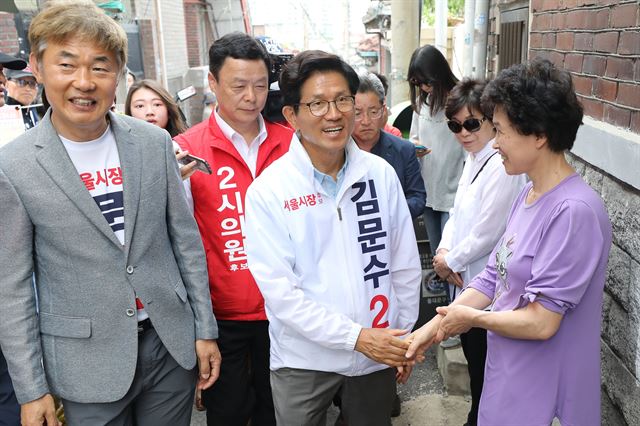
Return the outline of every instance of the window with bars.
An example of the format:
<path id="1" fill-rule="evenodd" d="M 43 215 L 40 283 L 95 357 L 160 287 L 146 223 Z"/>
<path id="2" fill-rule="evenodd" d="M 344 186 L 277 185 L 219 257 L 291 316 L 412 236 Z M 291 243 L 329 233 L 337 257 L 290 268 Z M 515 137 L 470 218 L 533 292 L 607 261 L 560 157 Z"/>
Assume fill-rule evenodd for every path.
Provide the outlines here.
<path id="1" fill-rule="evenodd" d="M 528 32 L 528 7 L 502 11 L 500 15 L 500 28 L 498 44 L 498 71 L 523 62 L 527 60 Z"/>

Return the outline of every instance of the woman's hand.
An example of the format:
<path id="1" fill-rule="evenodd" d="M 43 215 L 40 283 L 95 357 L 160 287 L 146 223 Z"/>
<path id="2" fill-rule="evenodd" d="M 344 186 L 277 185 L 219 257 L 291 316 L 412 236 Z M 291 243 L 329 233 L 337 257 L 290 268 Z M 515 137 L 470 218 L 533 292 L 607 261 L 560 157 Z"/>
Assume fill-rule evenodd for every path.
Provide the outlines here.
<path id="1" fill-rule="evenodd" d="M 188 151 L 176 151 L 176 158 L 180 165 L 180 171 L 182 179 L 185 180 L 189 178 L 196 171 L 195 167 L 197 163 L 193 161 L 185 165 L 181 165 L 179 161 L 187 155 L 188 155 Z"/>
<path id="2" fill-rule="evenodd" d="M 453 273 L 453 272 L 449 267 L 444 257 L 448 251 L 443 249 L 440 249 L 433 259 L 433 264 L 434 270 L 439 277 L 446 280 L 449 275 Z"/>
<path id="3" fill-rule="evenodd" d="M 445 278 L 448 283 L 463 289 L 464 284 L 463 280 L 460 274 L 455 272 L 453 272 L 450 274 Z"/>
<path id="4" fill-rule="evenodd" d="M 433 344 L 439 343 L 438 336 L 437 337 L 440 322 L 444 316 L 436 315 L 435 317 L 420 328 L 409 335 L 405 340 L 410 343 L 405 356 L 409 359 L 415 362 L 420 362 L 424 361 L 424 352 Z"/>
<path id="5" fill-rule="evenodd" d="M 468 306 L 460 305 L 450 305 L 435 308 L 438 314 L 444 316 L 440 324 L 437 335 L 437 339 L 443 340 L 456 335 L 467 332 L 472 326 L 474 320 L 478 312 L 483 312 Z"/>
<path id="6" fill-rule="evenodd" d="M 416 139 L 411 139 L 411 142 L 416 146 L 415 153 L 416 151 L 416 156 L 419 158 L 423 157 L 428 154 L 431 153 L 431 149 L 430 149 L 423 147 L 421 143 Z M 418 148 L 418 146 L 422 146 L 421 148 Z"/>

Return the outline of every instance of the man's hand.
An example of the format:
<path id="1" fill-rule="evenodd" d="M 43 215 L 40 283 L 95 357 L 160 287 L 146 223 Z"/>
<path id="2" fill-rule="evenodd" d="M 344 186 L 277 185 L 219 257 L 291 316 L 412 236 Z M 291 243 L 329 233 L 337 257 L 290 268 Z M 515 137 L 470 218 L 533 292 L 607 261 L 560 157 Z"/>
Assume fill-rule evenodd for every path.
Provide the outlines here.
<path id="1" fill-rule="evenodd" d="M 22 426 L 40 426 L 44 424 L 48 426 L 61 426 L 56 416 L 54 400 L 51 394 L 46 394 L 39 399 L 23 404 L 21 407 L 21 422 Z"/>
<path id="2" fill-rule="evenodd" d="M 197 389 L 204 390 L 212 386 L 218 378 L 221 364 L 221 355 L 215 340 L 207 340 L 201 339 L 195 341 L 196 354 L 198 359 L 199 377 L 198 375 Z"/>
<path id="3" fill-rule="evenodd" d="M 404 340 L 398 338 L 397 336 L 405 335 L 407 332 L 403 330 L 393 329 L 371 328 L 363 328 L 360 333 L 355 346 L 355 350 L 362 353 L 369 358 L 377 362 L 385 364 L 394 367 L 402 366 L 407 364 L 407 360 L 404 355 L 410 344 Z"/>
<path id="4" fill-rule="evenodd" d="M 415 361 L 422 362 L 424 359 L 424 353 L 432 344 L 440 342 L 437 335 L 440 323 L 443 317 L 442 315 L 436 315 L 435 317 L 420 328 L 409 335 L 406 340 L 410 344 L 405 356 L 408 359 Z"/>
<path id="5" fill-rule="evenodd" d="M 439 314 L 444 316 L 438 331 L 438 338 L 442 340 L 455 335 L 466 332 L 470 329 L 477 314 L 483 312 L 476 309 L 462 305 L 437 307 L 436 310 Z"/>
<path id="6" fill-rule="evenodd" d="M 185 165 L 180 165 L 180 171 L 182 179 L 185 180 L 195 173 L 196 169 L 196 161 L 192 161 Z M 188 151 L 176 151 L 176 158 L 178 161 L 188 155 Z"/>
<path id="7" fill-rule="evenodd" d="M 405 365 L 407 366 L 402 366 L 396 367 L 397 370 L 396 375 L 396 379 L 397 383 L 404 384 L 406 384 L 411 374 L 413 367 L 412 365 Z"/>

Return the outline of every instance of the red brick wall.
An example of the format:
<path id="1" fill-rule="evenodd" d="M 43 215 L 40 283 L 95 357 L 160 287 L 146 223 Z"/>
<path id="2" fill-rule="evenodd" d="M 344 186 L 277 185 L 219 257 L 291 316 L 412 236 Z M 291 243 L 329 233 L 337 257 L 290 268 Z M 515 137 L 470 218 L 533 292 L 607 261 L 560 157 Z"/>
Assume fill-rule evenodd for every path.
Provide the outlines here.
<path id="1" fill-rule="evenodd" d="M 184 3 L 185 28 L 187 41 L 187 50 L 189 67 L 195 67 L 207 64 L 201 57 L 201 45 L 202 41 L 200 36 L 201 32 L 201 21 L 204 9 L 200 1 L 196 0 L 185 0 Z"/>
<path id="2" fill-rule="evenodd" d="M 139 26 L 140 39 L 144 72 L 144 78 L 156 80 L 158 77 L 156 70 L 156 60 L 158 53 L 156 52 L 154 22 L 150 19 L 138 19 L 137 22 Z"/>
<path id="3" fill-rule="evenodd" d="M 14 15 L 9 13 L 0 12 L 0 52 L 7 54 L 13 54 L 17 53 L 19 48 L 18 41 L 18 36 L 15 28 L 14 19 Z"/>
<path id="4" fill-rule="evenodd" d="M 546 58 L 572 73 L 576 90 L 584 106 L 586 115 L 640 134 L 640 6 L 637 0 L 531 0 L 530 6 L 532 15 L 529 56 Z"/>

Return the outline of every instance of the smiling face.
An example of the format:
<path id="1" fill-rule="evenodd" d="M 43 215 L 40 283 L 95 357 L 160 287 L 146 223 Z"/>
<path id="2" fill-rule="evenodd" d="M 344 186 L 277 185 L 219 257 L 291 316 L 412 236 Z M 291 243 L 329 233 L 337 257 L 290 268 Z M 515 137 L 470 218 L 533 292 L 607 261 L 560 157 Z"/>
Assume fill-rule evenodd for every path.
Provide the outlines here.
<path id="1" fill-rule="evenodd" d="M 135 91 L 131 97 L 131 115 L 136 118 L 138 118 L 165 129 L 168 122 L 168 111 L 164 102 L 158 94 L 152 90 L 143 87 Z"/>
<path id="2" fill-rule="evenodd" d="M 80 142 L 96 139 L 107 129 L 107 113 L 114 101 L 120 70 L 115 54 L 100 47 L 94 41 L 84 40 L 68 40 L 61 43 L 48 42 L 40 60 L 33 52 L 30 57 L 31 67 L 39 82 L 43 84 L 52 110 L 52 123 L 59 134 L 66 138 Z"/>
<path id="3" fill-rule="evenodd" d="M 493 147 L 499 150 L 507 174 L 514 175 L 525 173 L 530 175 L 535 168 L 541 157 L 541 151 L 546 144 L 546 138 L 533 135 L 523 135 L 519 133 L 509 120 L 505 111 L 501 107 L 496 107 L 493 118 L 493 122 L 497 132 Z"/>
<path id="4" fill-rule="evenodd" d="M 258 131 L 259 127 L 257 119 L 266 102 L 268 91 L 268 71 L 265 62 L 259 59 L 251 60 L 227 57 L 219 71 L 217 79 L 209 72 L 209 83 L 211 90 L 215 93 L 218 104 L 218 113 L 223 120 L 236 131 L 240 133 Z"/>
<path id="5" fill-rule="evenodd" d="M 299 131 L 301 142 L 309 154 L 313 162 L 314 155 L 329 156 L 341 155 L 354 128 L 354 110 L 343 112 L 339 111 L 335 102 L 330 102 L 328 112 L 320 117 L 313 116 L 308 106 L 302 104 L 318 101 L 334 101 L 341 97 L 347 97 L 352 96 L 347 80 L 341 73 L 333 71 L 317 72 L 311 75 L 300 88 L 300 104 L 296 113 L 292 106 L 286 106 L 282 111 L 292 127 Z"/>
<path id="6" fill-rule="evenodd" d="M 465 151 L 475 154 L 481 151 L 487 144 L 494 137 L 495 133 L 493 129 L 493 125 L 490 120 L 484 118 L 484 115 L 480 112 L 476 110 L 470 110 L 465 107 L 452 116 L 452 120 L 461 124 L 466 120 L 474 118 L 482 122 L 480 129 L 474 132 L 471 132 L 463 127 L 460 132 L 454 134 L 459 143 L 461 144 Z"/>

